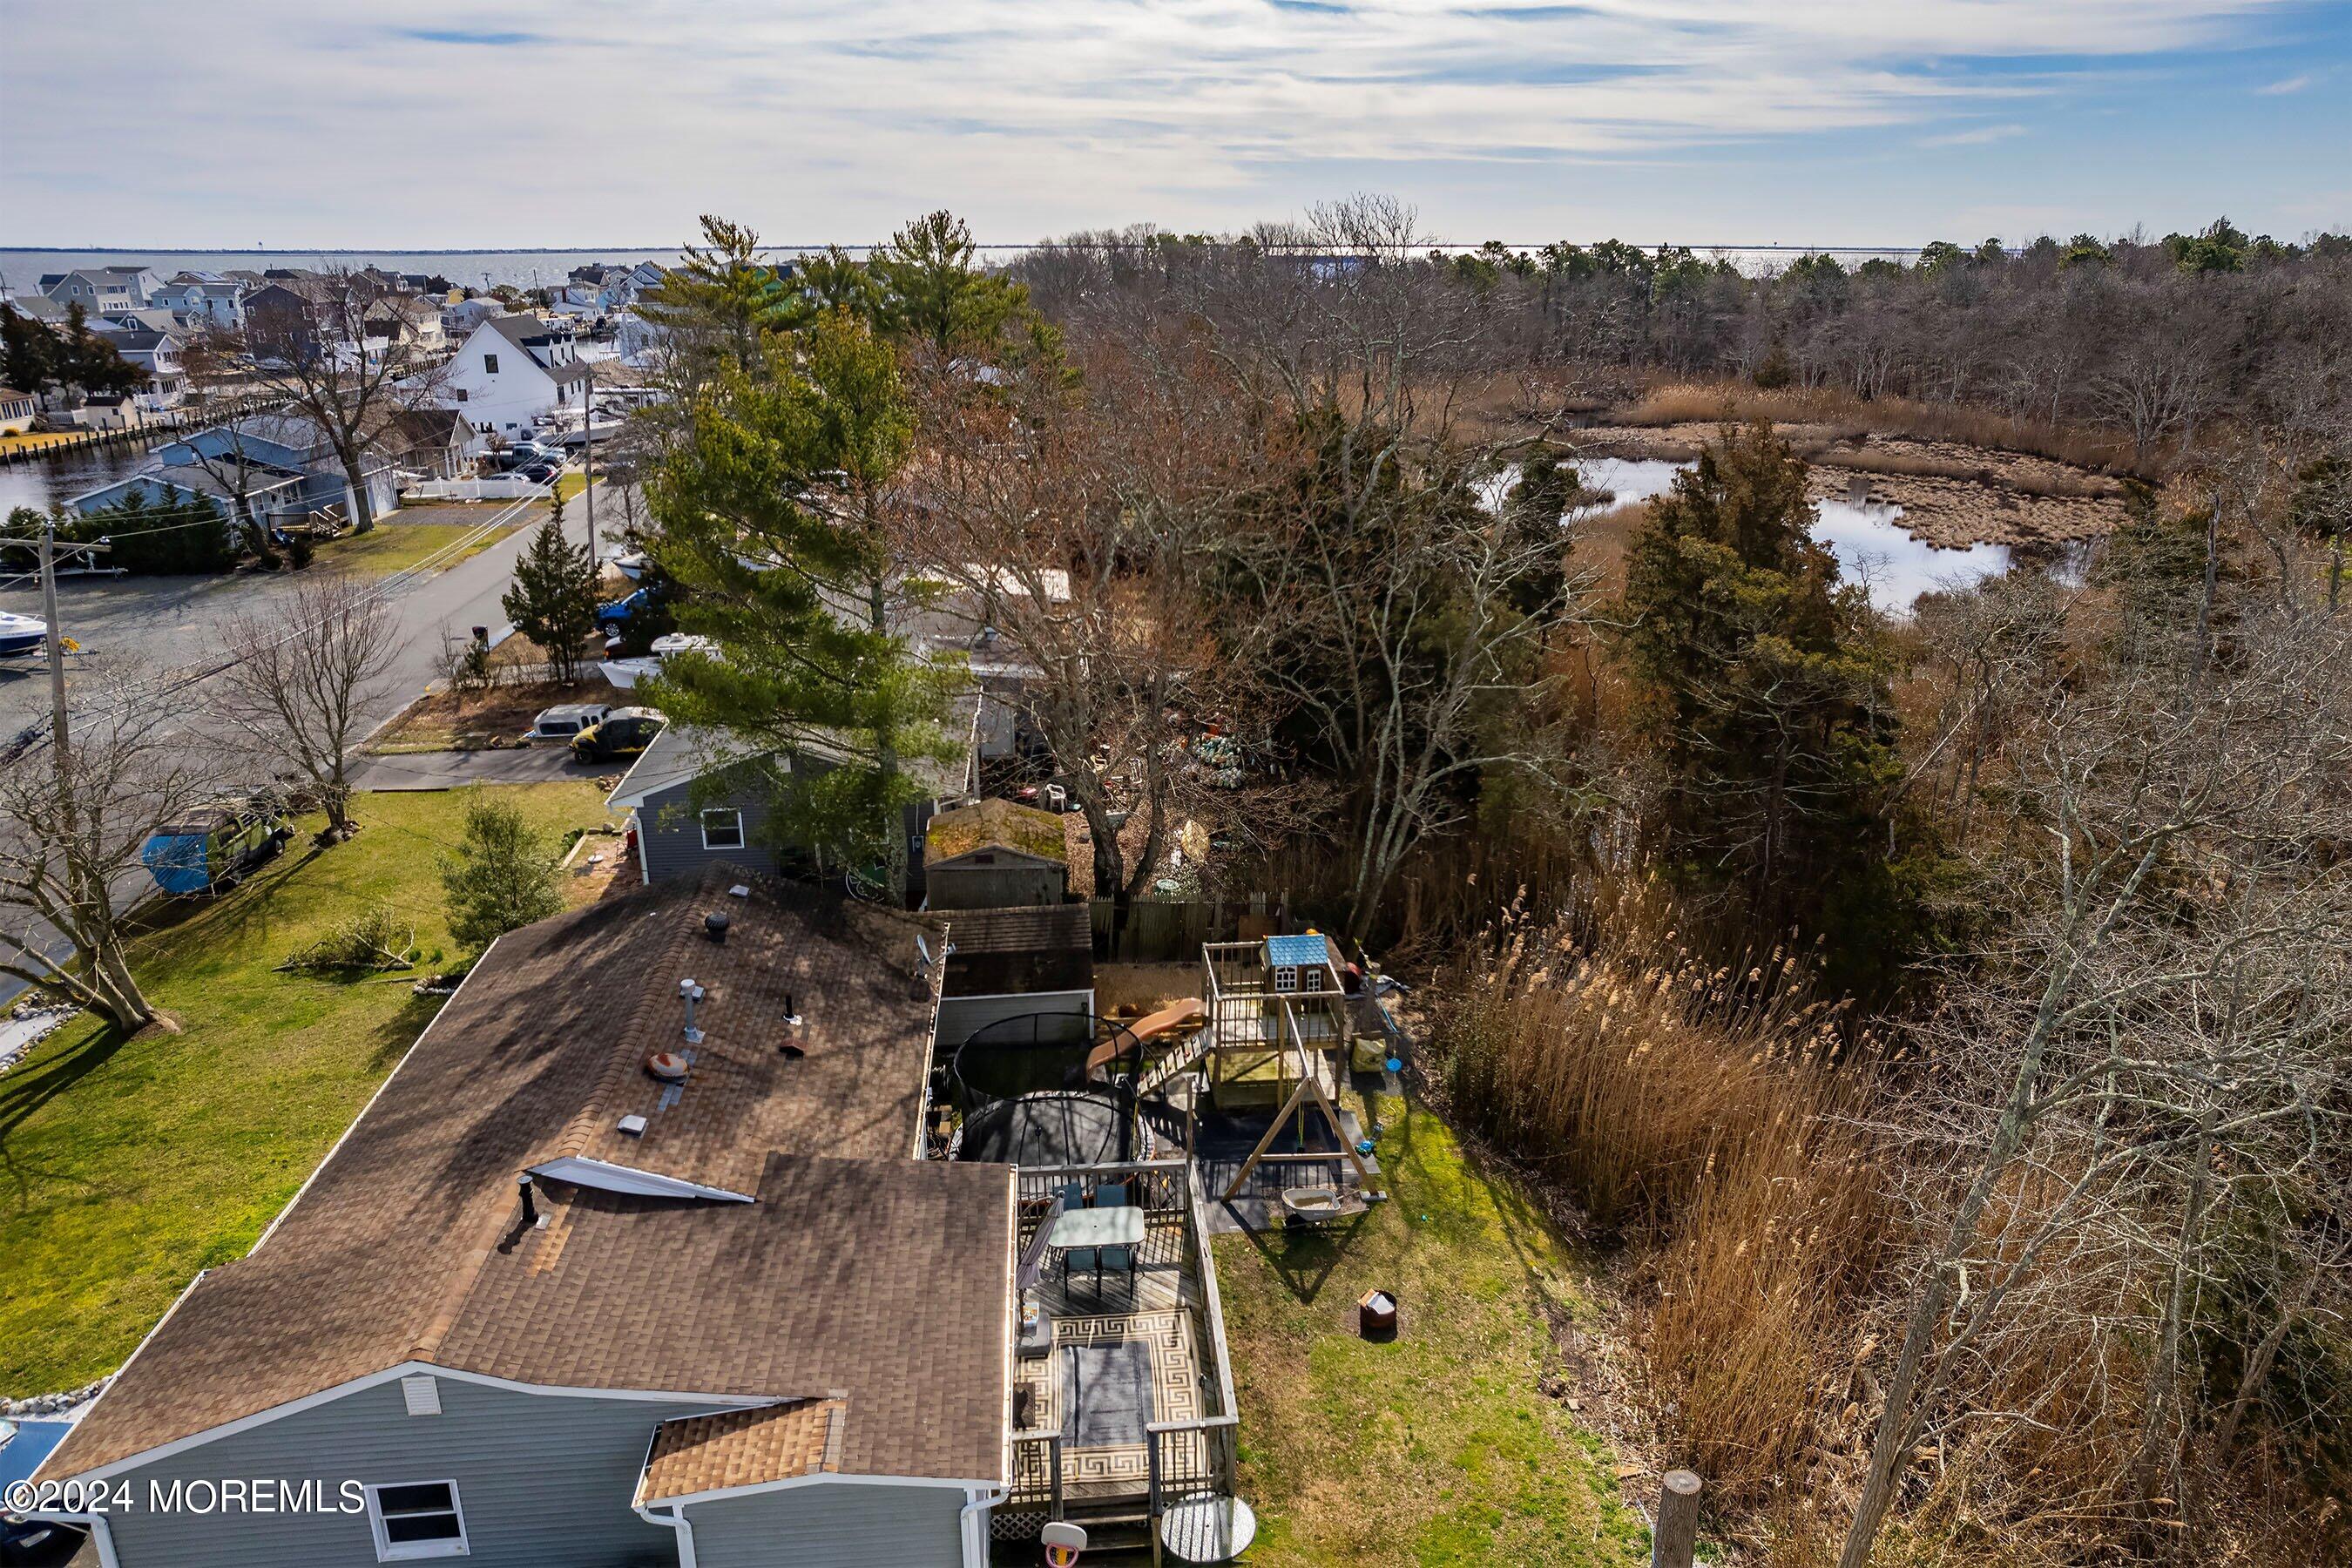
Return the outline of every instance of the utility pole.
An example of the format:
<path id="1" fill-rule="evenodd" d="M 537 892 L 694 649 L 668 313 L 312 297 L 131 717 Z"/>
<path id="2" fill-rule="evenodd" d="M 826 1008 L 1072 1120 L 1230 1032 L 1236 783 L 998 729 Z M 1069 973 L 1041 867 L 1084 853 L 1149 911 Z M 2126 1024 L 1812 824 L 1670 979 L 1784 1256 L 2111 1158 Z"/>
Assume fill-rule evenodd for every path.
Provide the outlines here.
<path id="1" fill-rule="evenodd" d="M 593 489 L 593 373 L 583 378 L 583 415 L 584 499 L 585 503 L 587 537 L 592 582 L 595 579 L 598 562 L 598 545 L 594 516 Z"/>
<path id="2" fill-rule="evenodd" d="M 55 578 L 55 523 L 53 516 L 44 518 L 39 558 L 47 635 L 47 643 L 52 701 L 52 746 L 58 771 L 61 802 L 64 798 L 68 763 L 67 751 L 68 742 L 65 672 Z"/>

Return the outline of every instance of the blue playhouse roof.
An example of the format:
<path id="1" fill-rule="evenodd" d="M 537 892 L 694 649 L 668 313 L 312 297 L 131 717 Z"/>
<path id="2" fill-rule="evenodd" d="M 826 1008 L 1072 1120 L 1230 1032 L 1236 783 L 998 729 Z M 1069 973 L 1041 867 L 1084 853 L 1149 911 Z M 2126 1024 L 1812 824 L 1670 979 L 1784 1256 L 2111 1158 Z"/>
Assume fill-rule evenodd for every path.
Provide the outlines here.
<path id="1" fill-rule="evenodd" d="M 1327 937 L 1317 933 L 1301 934 L 1273 936 L 1266 939 L 1267 962 L 1271 966 L 1310 966 L 1327 964 L 1331 957 Z"/>

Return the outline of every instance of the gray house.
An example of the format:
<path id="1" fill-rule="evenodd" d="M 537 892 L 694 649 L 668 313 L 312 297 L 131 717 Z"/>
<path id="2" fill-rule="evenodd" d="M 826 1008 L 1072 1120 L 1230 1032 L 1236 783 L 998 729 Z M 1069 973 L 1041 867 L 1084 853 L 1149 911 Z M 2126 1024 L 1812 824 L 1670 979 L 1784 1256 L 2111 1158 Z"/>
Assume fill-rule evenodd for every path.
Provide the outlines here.
<path id="1" fill-rule="evenodd" d="M 772 874 L 781 870 L 775 852 L 778 836 L 771 830 L 771 801 L 794 773 L 814 776 L 839 764 L 813 751 L 779 753 L 719 732 L 672 724 L 642 753 L 608 798 L 609 809 L 628 813 L 641 877 L 647 884 L 698 872 L 722 861 Z M 964 779 L 951 770 L 926 783 L 933 794 L 903 808 L 901 826 L 908 847 L 910 892 L 923 889 L 925 827 L 942 805 L 961 797 Z"/>
<path id="2" fill-rule="evenodd" d="M 249 1255 L 198 1277 L 39 1472 L 110 1505 L 57 1516 L 89 1524 L 102 1568 L 320 1568 L 453 1557 L 504 1568 L 758 1568 L 850 1563 L 977 1568 L 987 1561 L 988 1511 L 1009 1483 L 1016 1223 L 1010 1168 L 916 1159 L 939 981 L 917 941 L 923 919 L 760 885 L 743 899 L 724 890 L 751 874 L 729 867 L 597 902 L 499 939 Z M 730 923 L 713 942 L 705 917 L 723 910 Z M 688 1027 L 680 984 L 700 987 Z"/>
<path id="3" fill-rule="evenodd" d="M 944 910 L 981 910 L 1062 903 L 1066 892 L 1067 855 L 1062 821 L 1056 815 L 1002 799 L 991 799 L 939 812 L 928 824 L 924 860 L 929 907 Z"/>

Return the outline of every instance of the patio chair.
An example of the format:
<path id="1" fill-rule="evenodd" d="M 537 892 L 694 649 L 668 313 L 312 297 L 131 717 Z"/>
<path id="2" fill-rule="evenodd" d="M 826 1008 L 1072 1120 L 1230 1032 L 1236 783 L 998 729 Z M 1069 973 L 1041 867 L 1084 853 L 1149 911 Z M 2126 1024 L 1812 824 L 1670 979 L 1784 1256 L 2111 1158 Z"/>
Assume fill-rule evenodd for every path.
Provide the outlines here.
<path id="1" fill-rule="evenodd" d="M 1101 1268 L 1101 1249 L 1094 1247 L 1074 1247 L 1064 1250 L 1063 1258 L 1066 1288 L 1073 1276 L 1083 1269 L 1095 1275 L 1096 1290 L 1098 1295 Z"/>
<path id="2" fill-rule="evenodd" d="M 1138 1248 L 1122 1244 L 1107 1246 L 1100 1249 L 1098 1260 L 1097 1289 L 1101 1271 L 1127 1276 L 1130 1298 L 1137 1288 Z"/>
<path id="3" fill-rule="evenodd" d="M 1096 1190 L 1093 1207 L 1108 1208 L 1130 1206 L 1132 1200 L 1131 1191 L 1128 1184 L 1106 1184 Z"/>

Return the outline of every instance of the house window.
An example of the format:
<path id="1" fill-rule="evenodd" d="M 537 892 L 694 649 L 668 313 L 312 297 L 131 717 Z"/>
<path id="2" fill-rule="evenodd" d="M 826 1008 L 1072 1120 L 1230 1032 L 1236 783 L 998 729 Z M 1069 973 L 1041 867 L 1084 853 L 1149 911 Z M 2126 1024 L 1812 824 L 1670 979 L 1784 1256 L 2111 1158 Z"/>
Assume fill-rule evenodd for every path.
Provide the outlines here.
<path id="1" fill-rule="evenodd" d="M 463 387 L 453 389 L 455 401 L 460 403 L 467 402 L 468 397 L 468 391 Z"/>
<path id="2" fill-rule="evenodd" d="M 486 353 L 484 356 L 484 363 L 485 373 L 493 375 L 499 374 L 499 365 L 498 357 L 495 353 Z"/>
<path id="3" fill-rule="evenodd" d="M 365 1489 L 368 1515 L 379 1563 L 468 1555 L 469 1548 L 455 1484 L 451 1480 L 366 1486 Z"/>
<path id="4" fill-rule="evenodd" d="M 1298 969 L 1294 965 L 1279 965 L 1275 967 L 1273 972 L 1275 990 L 1279 993 L 1294 993 L 1299 990 Z"/>
<path id="5" fill-rule="evenodd" d="M 746 844 L 741 812 L 734 809 L 708 809 L 700 814 L 702 846 L 707 850 L 740 849 Z"/>

